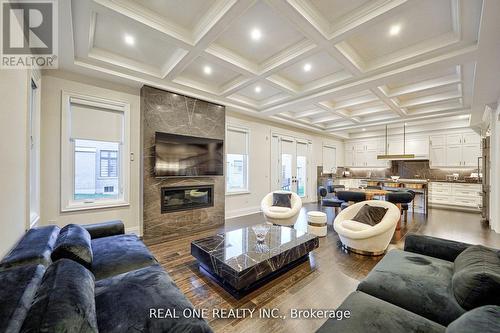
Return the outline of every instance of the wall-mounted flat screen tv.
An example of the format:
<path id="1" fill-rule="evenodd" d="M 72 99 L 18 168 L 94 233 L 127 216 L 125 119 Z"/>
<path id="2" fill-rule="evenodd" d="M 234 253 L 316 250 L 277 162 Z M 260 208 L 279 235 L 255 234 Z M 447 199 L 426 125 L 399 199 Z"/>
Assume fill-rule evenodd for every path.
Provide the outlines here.
<path id="1" fill-rule="evenodd" d="M 156 177 L 186 177 L 209 176 L 223 176 L 224 163 L 223 140 L 212 139 L 180 135 L 171 134 L 156 132 L 155 139 L 155 164 L 154 171 Z"/>

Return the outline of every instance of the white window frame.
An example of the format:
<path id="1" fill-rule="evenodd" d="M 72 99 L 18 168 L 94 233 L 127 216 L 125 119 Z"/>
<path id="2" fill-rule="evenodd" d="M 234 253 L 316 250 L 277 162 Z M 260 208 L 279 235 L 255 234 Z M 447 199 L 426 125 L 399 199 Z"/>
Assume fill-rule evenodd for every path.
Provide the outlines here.
<path id="1" fill-rule="evenodd" d="M 39 70 L 34 69 L 29 71 L 28 82 L 28 113 L 29 111 L 28 120 L 28 141 L 27 139 L 29 155 L 28 180 L 27 184 L 28 190 L 28 219 L 26 227 L 28 229 L 35 227 L 40 222 L 40 136 L 41 130 L 40 126 L 41 82 L 41 76 Z M 31 86 L 35 84 L 35 89 Z"/>
<path id="2" fill-rule="evenodd" d="M 65 212 L 94 209 L 101 209 L 125 206 L 129 206 L 130 188 L 130 104 L 126 102 L 112 100 L 99 97 L 84 95 L 63 90 L 61 98 L 61 203 L 61 212 Z M 71 139 L 71 102 L 84 105 L 122 112 L 124 117 L 123 139 L 120 145 L 120 162 L 119 176 L 121 189 L 119 198 L 115 199 L 88 201 L 75 201 L 73 197 L 74 187 L 74 153 L 75 147 L 74 140 Z"/>
<path id="3" fill-rule="evenodd" d="M 228 124 L 226 127 L 226 138 L 227 136 L 227 131 L 231 130 L 244 133 L 246 134 L 246 143 L 247 161 L 246 165 L 247 169 L 246 176 L 246 189 L 229 191 L 227 187 L 227 174 L 225 181 L 225 195 L 227 196 L 247 194 L 251 194 L 250 187 L 250 129 L 246 127 L 235 125 Z M 226 162 L 228 153 L 226 152 L 225 157 Z M 229 174 L 229 169 L 225 171 Z M 227 147 L 227 143 L 225 146 Z"/>

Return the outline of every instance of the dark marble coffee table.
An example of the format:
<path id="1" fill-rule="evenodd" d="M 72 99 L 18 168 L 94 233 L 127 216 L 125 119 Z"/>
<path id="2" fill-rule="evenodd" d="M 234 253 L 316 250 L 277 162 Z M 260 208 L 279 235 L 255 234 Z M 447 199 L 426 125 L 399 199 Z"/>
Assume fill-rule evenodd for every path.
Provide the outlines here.
<path id="1" fill-rule="evenodd" d="M 235 297 L 239 298 L 292 267 L 308 259 L 309 252 L 319 247 L 319 240 L 317 236 L 290 228 L 265 224 L 260 224 L 253 226 L 239 229 L 193 241 L 191 245 L 191 254 L 199 261 L 199 265 Z"/>

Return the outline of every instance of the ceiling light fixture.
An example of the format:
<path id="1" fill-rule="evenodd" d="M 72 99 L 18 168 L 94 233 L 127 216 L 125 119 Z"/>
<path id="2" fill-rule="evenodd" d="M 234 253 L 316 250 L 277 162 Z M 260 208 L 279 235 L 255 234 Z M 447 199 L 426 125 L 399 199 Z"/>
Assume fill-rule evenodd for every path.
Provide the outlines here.
<path id="1" fill-rule="evenodd" d="M 362 128 L 362 131 L 366 131 L 366 128 Z"/>
<path id="2" fill-rule="evenodd" d="M 397 25 L 392 25 L 390 28 L 389 33 L 391 36 L 395 36 L 399 34 L 401 30 L 401 25 L 399 24 L 395 24 Z"/>
<path id="3" fill-rule="evenodd" d="M 203 71 L 206 75 L 210 75 L 212 72 L 212 68 L 209 66 L 204 66 Z"/>
<path id="4" fill-rule="evenodd" d="M 262 36 L 262 35 L 261 31 L 257 28 L 256 28 L 252 29 L 252 30 L 250 34 L 252 39 L 256 41 L 260 40 Z"/>
<path id="5" fill-rule="evenodd" d="M 256 86 L 255 88 L 255 92 L 258 93 L 260 93 L 262 89 L 261 88 L 260 86 Z"/>
<path id="6" fill-rule="evenodd" d="M 303 69 L 305 72 L 309 72 L 312 68 L 312 65 L 310 63 L 306 63 L 303 67 Z"/>
<path id="7" fill-rule="evenodd" d="M 125 33 L 124 40 L 127 45 L 133 46 L 135 43 L 135 38 L 133 36 L 126 34 Z"/>

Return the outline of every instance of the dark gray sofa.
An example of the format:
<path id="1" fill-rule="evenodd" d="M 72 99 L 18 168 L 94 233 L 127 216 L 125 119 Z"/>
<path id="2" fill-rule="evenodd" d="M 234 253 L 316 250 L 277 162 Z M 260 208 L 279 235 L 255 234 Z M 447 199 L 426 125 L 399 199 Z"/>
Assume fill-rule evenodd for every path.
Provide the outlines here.
<path id="1" fill-rule="evenodd" d="M 407 235 L 404 250 L 390 250 L 358 286 L 357 291 L 348 296 L 339 308 L 351 311 L 351 318 L 346 320 L 329 319 L 317 332 L 423 332 L 500 332 L 500 251 L 458 242 L 420 235 Z"/>
<path id="2" fill-rule="evenodd" d="M 124 234 L 124 227 L 122 221 L 112 221 L 104 223 L 83 226 L 87 231 L 79 227 L 87 235 L 91 249 L 91 264 L 79 263 L 78 256 L 71 258 L 65 257 L 63 247 L 61 255 L 54 256 L 57 244 L 62 236 L 58 226 L 47 226 L 29 230 L 13 249 L 0 263 L 0 332 L 167 332 L 212 332 L 206 321 L 200 318 L 150 318 L 150 309 L 174 309 L 181 315 L 184 309 L 193 309 L 192 305 L 182 293 L 140 239 L 134 235 Z M 73 232 L 67 239 L 76 236 Z"/>

